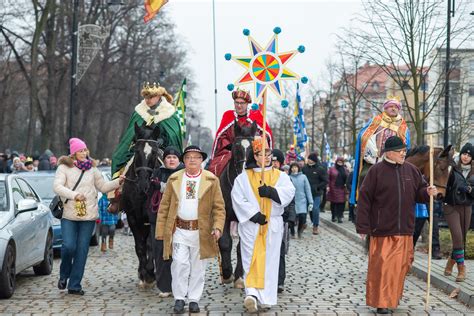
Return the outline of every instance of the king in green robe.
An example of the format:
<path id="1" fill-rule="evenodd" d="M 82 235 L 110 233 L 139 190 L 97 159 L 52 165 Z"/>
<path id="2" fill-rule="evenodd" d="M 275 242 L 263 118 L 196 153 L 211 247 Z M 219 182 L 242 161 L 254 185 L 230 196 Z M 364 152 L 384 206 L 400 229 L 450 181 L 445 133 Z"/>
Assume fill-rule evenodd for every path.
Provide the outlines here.
<path id="1" fill-rule="evenodd" d="M 163 148 L 173 146 L 180 151 L 182 151 L 182 135 L 179 120 L 177 116 L 175 107 L 171 103 L 172 97 L 165 92 L 160 93 L 161 97 L 155 105 L 149 107 L 145 99 L 136 106 L 127 128 L 121 138 L 120 142 L 117 147 L 112 156 L 112 174 L 114 179 L 122 173 L 122 169 L 133 156 L 133 141 L 135 134 L 134 124 L 150 126 L 155 123 L 160 130 L 160 136 L 163 140 Z M 157 96 L 146 94 L 143 96 L 149 99 Z"/>

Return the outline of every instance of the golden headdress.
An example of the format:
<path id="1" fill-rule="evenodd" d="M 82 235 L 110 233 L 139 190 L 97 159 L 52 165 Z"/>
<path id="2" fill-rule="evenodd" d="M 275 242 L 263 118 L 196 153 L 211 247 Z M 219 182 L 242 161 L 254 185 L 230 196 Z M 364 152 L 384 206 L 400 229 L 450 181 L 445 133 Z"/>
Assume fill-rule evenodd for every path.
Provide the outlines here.
<path id="1" fill-rule="evenodd" d="M 142 97 L 147 98 L 149 98 L 157 96 L 163 96 L 165 97 L 167 101 L 171 103 L 173 101 L 173 97 L 168 93 L 164 87 L 160 86 L 160 84 L 159 83 L 155 83 L 151 84 L 147 81 L 143 86 L 141 93 Z"/>

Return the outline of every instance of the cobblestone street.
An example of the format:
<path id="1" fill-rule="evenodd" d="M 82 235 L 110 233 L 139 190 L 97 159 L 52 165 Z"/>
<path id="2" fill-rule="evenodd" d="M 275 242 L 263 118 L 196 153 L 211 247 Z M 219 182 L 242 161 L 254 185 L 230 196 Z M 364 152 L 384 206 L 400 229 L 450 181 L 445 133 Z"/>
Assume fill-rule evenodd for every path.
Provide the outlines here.
<path id="1" fill-rule="evenodd" d="M 98 247 L 91 248 L 82 287 L 86 292 L 85 297 L 71 296 L 56 288 L 60 260 L 56 258 L 53 275 L 44 277 L 35 277 L 31 269 L 18 276 L 16 292 L 11 299 L 0 301 L 0 314 L 105 314 L 171 314 L 173 303 L 173 298 L 160 299 L 157 295 L 157 290 L 139 291 L 137 287 L 137 261 L 133 247 L 133 237 L 123 236 L 119 230 L 116 239 L 116 249 L 109 251 L 104 255 L 100 253 Z M 365 282 L 366 260 L 363 248 L 338 232 L 322 225 L 320 236 L 312 236 L 308 228 L 301 240 L 291 240 L 290 252 L 287 257 L 287 275 L 284 293 L 279 295 L 278 305 L 262 315 L 367 315 L 374 314 L 373 309 L 365 306 Z M 204 295 L 200 303 L 202 315 L 240 315 L 244 313 L 243 304 L 243 291 L 219 284 L 217 260 L 213 260 L 209 265 Z M 397 315 L 425 315 L 423 301 L 425 290 L 425 283 L 413 276 L 409 276 L 406 283 L 403 301 L 396 311 Z M 474 315 L 474 311 L 438 290 L 432 288 L 431 305 L 433 309 L 431 315 L 453 315 L 470 314 Z"/>

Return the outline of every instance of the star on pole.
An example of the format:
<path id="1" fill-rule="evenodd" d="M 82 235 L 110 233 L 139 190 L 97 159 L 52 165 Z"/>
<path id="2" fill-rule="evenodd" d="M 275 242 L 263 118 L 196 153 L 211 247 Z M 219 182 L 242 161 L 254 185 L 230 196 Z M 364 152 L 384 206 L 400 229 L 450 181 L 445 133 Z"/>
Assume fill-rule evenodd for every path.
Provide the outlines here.
<path id="1" fill-rule="evenodd" d="M 228 85 L 228 90 L 233 90 L 234 86 L 238 86 L 246 84 L 254 84 L 254 100 L 258 103 L 269 88 L 278 98 L 282 99 L 282 106 L 287 106 L 289 102 L 285 99 L 285 92 L 282 83 L 283 80 L 296 80 L 301 79 L 301 83 L 307 83 L 308 79 L 305 77 L 301 77 L 293 71 L 286 65 L 296 54 L 305 52 L 304 46 L 300 45 L 297 50 L 283 52 L 279 52 L 278 47 L 278 34 L 282 31 L 278 26 L 273 29 L 274 34 L 266 46 L 262 47 L 254 38 L 250 36 L 250 32 L 247 28 L 243 30 L 243 34 L 248 37 L 249 46 L 251 55 L 247 56 L 233 56 L 229 53 L 225 55 L 226 60 L 232 60 L 236 62 L 246 70 L 237 81 Z"/>

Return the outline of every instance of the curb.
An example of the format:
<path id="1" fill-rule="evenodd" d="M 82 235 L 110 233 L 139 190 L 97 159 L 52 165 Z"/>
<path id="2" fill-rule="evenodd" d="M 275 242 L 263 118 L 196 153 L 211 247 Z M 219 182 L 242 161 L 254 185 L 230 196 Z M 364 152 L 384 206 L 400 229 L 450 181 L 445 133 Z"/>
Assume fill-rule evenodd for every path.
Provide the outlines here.
<path id="1" fill-rule="evenodd" d="M 437 288 L 443 291 L 448 295 L 452 293 L 455 289 L 459 289 L 460 291 L 456 299 L 469 307 L 474 307 L 474 292 L 468 290 L 464 288 L 459 286 L 459 283 L 454 282 L 446 280 L 446 278 L 432 271 L 431 276 L 431 284 Z M 322 217 L 320 217 L 320 221 L 331 228 L 339 232 L 345 236 L 351 239 L 360 245 L 365 247 L 365 242 L 359 238 L 359 236 L 354 232 L 349 231 L 345 228 Z M 425 281 L 427 280 L 427 271 L 420 263 L 414 262 L 412 266 L 411 273 L 417 277 Z"/>

